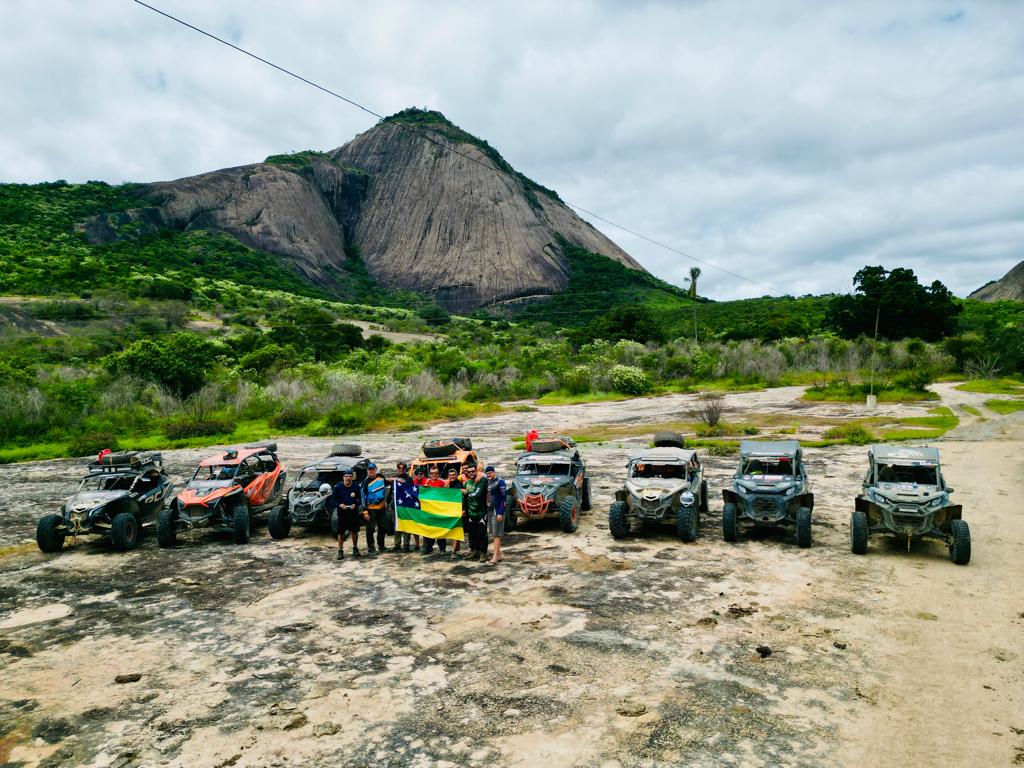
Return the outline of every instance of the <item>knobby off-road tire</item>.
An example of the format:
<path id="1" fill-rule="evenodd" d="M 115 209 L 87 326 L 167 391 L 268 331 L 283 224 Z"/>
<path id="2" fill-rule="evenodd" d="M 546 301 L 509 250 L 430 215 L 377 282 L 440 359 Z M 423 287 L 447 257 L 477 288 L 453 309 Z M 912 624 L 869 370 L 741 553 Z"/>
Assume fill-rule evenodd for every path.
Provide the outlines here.
<path id="1" fill-rule="evenodd" d="M 676 520 L 676 524 L 677 532 L 681 540 L 685 542 L 692 542 L 697 539 L 699 532 L 699 509 L 695 506 L 693 507 L 681 507 L 677 513 Z"/>
<path id="2" fill-rule="evenodd" d="M 611 506 L 609 512 L 609 530 L 614 539 L 623 539 L 629 536 L 630 532 L 630 522 L 628 518 L 628 504 L 623 501 L 616 501 Z"/>
<path id="3" fill-rule="evenodd" d="M 280 540 L 288 537 L 292 523 L 290 515 L 287 507 L 279 506 L 271 510 L 268 516 L 267 527 L 269 533 L 273 539 Z"/>
<path id="4" fill-rule="evenodd" d="M 538 438 L 531 441 L 530 451 L 536 453 L 549 453 L 565 449 L 567 445 L 562 439 L 544 438 Z"/>
<path id="5" fill-rule="evenodd" d="M 585 478 L 584 481 L 581 493 L 581 509 L 584 511 L 590 511 L 592 507 L 591 496 L 591 487 L 589 478 Z"/>
<path id="6" fill-rule="evenodd" d="M 700 487 L 700 502 L 699 511 L 706 514 L 709 510 L 707 491 L 707 481 L 702 479 Z"/>
<path id="7" fill-rule="evenodd" d="M 811 510 L 806 507 L 800 507 L 797 512 L 796 521 L 796 533 L 798 546 L 802 548 L 808 548 L 812 546 L 812 517 Z"/>
<path id="8" fill-rule="evenodd" d="M 457 436 L 451 438 L 451 441 L 462 450 L 467 451 L 473 451 L 473 446 L 472 439 L 468 437 L 461 437 Z"/>
<path id="9" fill-rule="evenodd" d="M 139 524 L 132 513 L 123 512 L 116 515 L 113 520 L 110 531 L 111 540 L 115 549 L 119 551 L 127 551 L 132 549 L 137 545 L 139 537 Z"/>
<path id="10" fill-rule="evenodd" d="M 850 529 L 851 550 L 853 554 L 863 555 L 867 553 L 869 538 L 869 526 L 866 513 L 860 510 L 856 510 L 851 514 Z"/>
<path id="11" fill-rule="evenodd" d="M 653 443 L 655 447 L 666 447 L 685 448 L 685 439 L 681 433 L 673 431 L 665 431 L 654 434 Z"/>
<path id="12" fill-rule="evenodd" d="M 331 456 L 342 457 L 357 457 L 361 456 L 362 452 L 361 446 L 354 444 L 343 444 L 339 443 L 332 446 L 331 452 Z"/>
<path id="13" fill-rule="evenodd" d="M 170 548 L 176 546 L 177 522 L 177 514 L 174 509 L 170 508 L 159 511 L 157 518 L 157 539 L 158 545 L 162 548 Z"/>
<path id="14" fill-rule="evenodd" d="M 560 503 L 559 507 L 560 517 L 560 523 L 562 531 L 566 533 L 572 533 L 576 531 L 578 527 L 579 515 L 579 509 L 575 498 L 569 497 L 563 499 Z"/>
<path id="15" fill-rule="evenodd" d="M 515 495 L 511 493 L 506 494 L 506 500 L 504 520 L 504 529 L 506 533 L 511 532 L 515 530 L 518 522 L 518 518 L 516 512 L 516 506 Z"/>
<path id="16" fill-rule="evenodd" d="M 421 450 L 425 458 L 443 458 L 454 455 L 460 448 L 452 441 L 428 441 L 422 445 Z"/>
<path id="17" fill-rule="evenodd" d="M 723 539 L 728 542 L 736 542 L 738 539 L 738 530 L 737 509 L 735 503 L 726 503 L 723 508 L 722 521 Z"/>
<path id="18" fill-rule="evenodd" d="M 57 529 L 64 524 L 63 516 L 55 514 L 51 514 L 43 517 L 38 521 L 36 535 L 37 544 L 40 550 L 45 553 L 52 553 L 59 552 L 63 547 L 66 535 L 65 531 Z"/>
<path id="19" fill-rule="evenodd" d="M 949 548 L 949 554 L 951 561 L 958 565 L 965 565 L 969 563 L 971 555 L 971 540 L 969 528 L 967 522 L 960 519 L 950 520 L 950 528 L 953 541 Z"/>
<path id="20" fill-rule="evenodd" d="M 249 510 L 245 504 L 239 504 L 234 507 L 233 514 L 233 539 L 235 544 L 248 544 L 251 534 Z"/>

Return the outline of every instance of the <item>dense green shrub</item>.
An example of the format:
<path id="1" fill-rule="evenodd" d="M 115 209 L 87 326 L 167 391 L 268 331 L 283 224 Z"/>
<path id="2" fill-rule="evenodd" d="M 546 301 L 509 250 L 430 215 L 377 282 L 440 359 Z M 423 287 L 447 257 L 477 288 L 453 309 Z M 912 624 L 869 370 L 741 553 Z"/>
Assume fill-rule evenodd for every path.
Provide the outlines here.
<path id="1" fill-rule="evenodd" d="M 329 412 L 326 419 L 326 425 L 332 434 L 357 431 L 365 428 L 368 422 L 366 414 L 363 409 L 346 405 L 338 405 Z"/>
<path id="2" fill-rule="evenodd" d="M 78 457 L 96 454 L 105 449 L 116 451 L 119 445 L 117 437 L 113 434 L 108 432 L 92 432 L 73 437 L 68 444 L 68 454 Z"/>
<path id="3" fill-rule="evenodd" d="M 648 393 L 652 388 L 651 380 L 642 369 L 633 366 L 615 365 L 611 370 L 611 383 L 614 390 L 625 394 L 640 395 Z"/>
<path id="4" fill-rule="evenodd" d="M 307 425 L 315 417 L 312 409 L 308 405 L 292 403 L 287 405 L 279 412 L 270 418 L 269 422 L 271 427 L 278 429 L 292 430 L 301 428 Z"/>
<path id="5" fill-rule="evenodd" d="M 203 385 L 207 371 L 213 366 L 218 350 L 217 345 L 195 334 L 181 332 L 157 339 L 142 339 L 128 346 L 124 351 L 110 356 L 106 361 L 107 367 L 114 372 L 131 374 L 145 380 L 157 382 L 180 395 L 186 396 L 196 391 Z"/>
<path id="6" fill-rule="evenodd" d="M 822 438 L 826 440 L 841 440 L 854 445 L 865 445 L 874 441 L 875 437 L 869 431 L 859 424 L 848 424 L 831 427 L 822 434 Z"/>
<path id="7" fill-rule="evenodd" d="M 934 382 L 934 373 L 931 369 L 924 367 L 917 367 L 896 374 L 892 379 L 892 385 L 894 388 L 922 392 L 926 390 L 928 385 Z"/>
<path id="8" fill-rule="evenodd" d="M 561 387 L 571 394 L 582 394 L 590 391 L 591 387 L 591 373 L 589 367 L 584 365 L 578 365 L 570 368 L 565 371 L 560 378 L 559 382 Z"/>

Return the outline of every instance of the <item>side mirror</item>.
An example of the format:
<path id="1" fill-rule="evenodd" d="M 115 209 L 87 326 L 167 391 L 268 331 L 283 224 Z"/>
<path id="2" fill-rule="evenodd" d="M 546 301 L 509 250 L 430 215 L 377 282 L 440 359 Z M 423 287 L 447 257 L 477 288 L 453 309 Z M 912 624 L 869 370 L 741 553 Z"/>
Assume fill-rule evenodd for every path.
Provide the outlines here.
<path id="1" fill-rule="evenodd" d="M 946 485 L 945 491 L 948 493 L 953 493 L 955 489 L 953 487 L 947 486 Z"/>

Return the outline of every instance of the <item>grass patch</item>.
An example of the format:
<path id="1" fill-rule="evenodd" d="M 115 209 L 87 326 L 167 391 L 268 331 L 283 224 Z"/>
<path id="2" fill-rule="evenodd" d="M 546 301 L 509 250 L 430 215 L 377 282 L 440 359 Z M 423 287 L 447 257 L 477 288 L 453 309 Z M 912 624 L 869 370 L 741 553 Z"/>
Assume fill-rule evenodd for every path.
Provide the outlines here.
<path id="1" fill-rule="evenodd" d="M 959 407 L 964 411 L 969 414 L 976 417 L 983 418 L 981 412 L 976 408 L 972 406 L 964 404 L 961 404 Z"/>
<path id="2" fill-rule="evenodd" d="M 1024 394 L 1024 383 L 1011 379 L 1003 378 L 1001 379 L 981 379 L 966 381 L 955 388 L 960 391 L 985 394 Z"/>
<path id="3" fill-rule="evenodd" d="M 1007 415 L 1019 411 L 1024 410 L 1024 400 L 1013 400 L 991 399 L 984 402 L 985 407 L 993 411 L 1002 415 Z"/>
<path id="4" fill-rule="evenodd" d="M 856 423 L 851 423 L 831 427 L 822 434 L 822 441 L 833 441 L 856 445 L 864 445 L 872 442 L 876 439 L 873 434 L 860 424 Z"/>
<path id="5" fill-rule="evenodd" d="M 820 386 L 809 387 L 801 398 L 810 401 L 843 402 L 860 402 L 865 401 L 869 391 L 869 386 L 862 384 L 851 384 L 843 382 L 835 382 Z M 918 390 L 903 388 L 876 388 L 876 397 L 879 402 L 905 402 L 938 400 L 940 396 L 929 390 Z"/>
<path id="6" fill-rule="evenodd" d="M 547 393 L 536 400 L 537 405 L 571 405 L 598 402 L 613 402 L 633 399 L 637 396 L 611 392 L 592 392 L 573 394 L 563 390 L 557 390 Z"/>

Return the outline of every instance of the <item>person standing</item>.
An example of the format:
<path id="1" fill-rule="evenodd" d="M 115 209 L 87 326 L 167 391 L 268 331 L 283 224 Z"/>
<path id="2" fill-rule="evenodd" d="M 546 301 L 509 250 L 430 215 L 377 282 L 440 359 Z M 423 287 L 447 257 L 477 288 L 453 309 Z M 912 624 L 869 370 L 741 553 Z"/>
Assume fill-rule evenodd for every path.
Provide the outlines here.
<path id="1" fill-rule="evenodd" d="M 429 487 L 447 487 L 447 481 L 440 476 L 440 467 L 436 464 L 430 464 L 428 471 L 428 477 L 420 484 Z M 422 556 L 432 555 L 435 542 L 435 539 L 422 536 L 423 543 Z M 439 549 L 442 549 L 438 543 Z"/>
<path id="2" fill-rule="evenodd" d="M 364 508 L 364 518 L 366 522 L 366 538 L 368 554 L 375 555 L 379 549 L 383 551 L 385 547 L 385 539 L 387 528 L 387 507 L 386 500 L 387 484 L 384 478 L 378 474 L 377 466 L 371 462 L 367 466 L 367 476 L 360 487 Z"/>
<path id="3" fill-rule="evenodd" d="M 337 518 L 337 560 L 343 560 L 343 547 L 346 537 L 350 535 L 352 542 L 352 553 L 354 557 L 359 557 L 358 540 L 361 501 L 359 489 L 353 482 L 354 477 L 351 470 L 344 470 L 341 482 L 334 486 L 331 498 L 331 505 L 336 510 Z"/>
<path id="4" fill-rule="evenodd" d="M 487 551 L 487 485 L 486 480 L 477 476 L 477 467 L 473 465 L 467 465 L 464 470 L 465 480 L 463 491 L 466 502 L 466 516 L 471 560 L 480 561 L 486 557 Z"/>
<path id="5" fill-rule="evenodd" d="M 447 485 L 448 488 L 461 489 L 465 486 L 455 467 L 448 470 Z M 452 562 L 461 558 L 460 552 L 462 541 L 455 538 L 453 542 L 451 558 Z M 463 499 L 463 507 L 462 522 L 463 530 L 465 530 L 466 519 L 465 514 L 465 499 Z"/>
<path id="6" fill-rule="evenodd" d="M 494 566 L 502 559 L 501 550 L 501 541 L 504 530 L 504 520 L 506 504 L 506 485 L 504 480 L 498 476 L 494 467 L 489 465 L 485 469 L 485 474 L 487 481 L 487 499 L 488 513 L 493 540 L 494 550 L 491 559 L 485 563 L 489 566 Z"/>
<path id="7" fill-rule="evenodd" d="M 388 505 L 395 522 L 395 530 L 394 543 L 391 553 L 411 552 L 411 540 L 415 540 L 415 547 L 419 549 L 419 536 L 405 532 L 397 531 L 397 513 L 395 508 L 394 487 L 396 482 L 412 484 L 413 480 L 408 472 L 407 464 L 400 460 L 396 465 L 396 472 L 388 486 Z"/>

